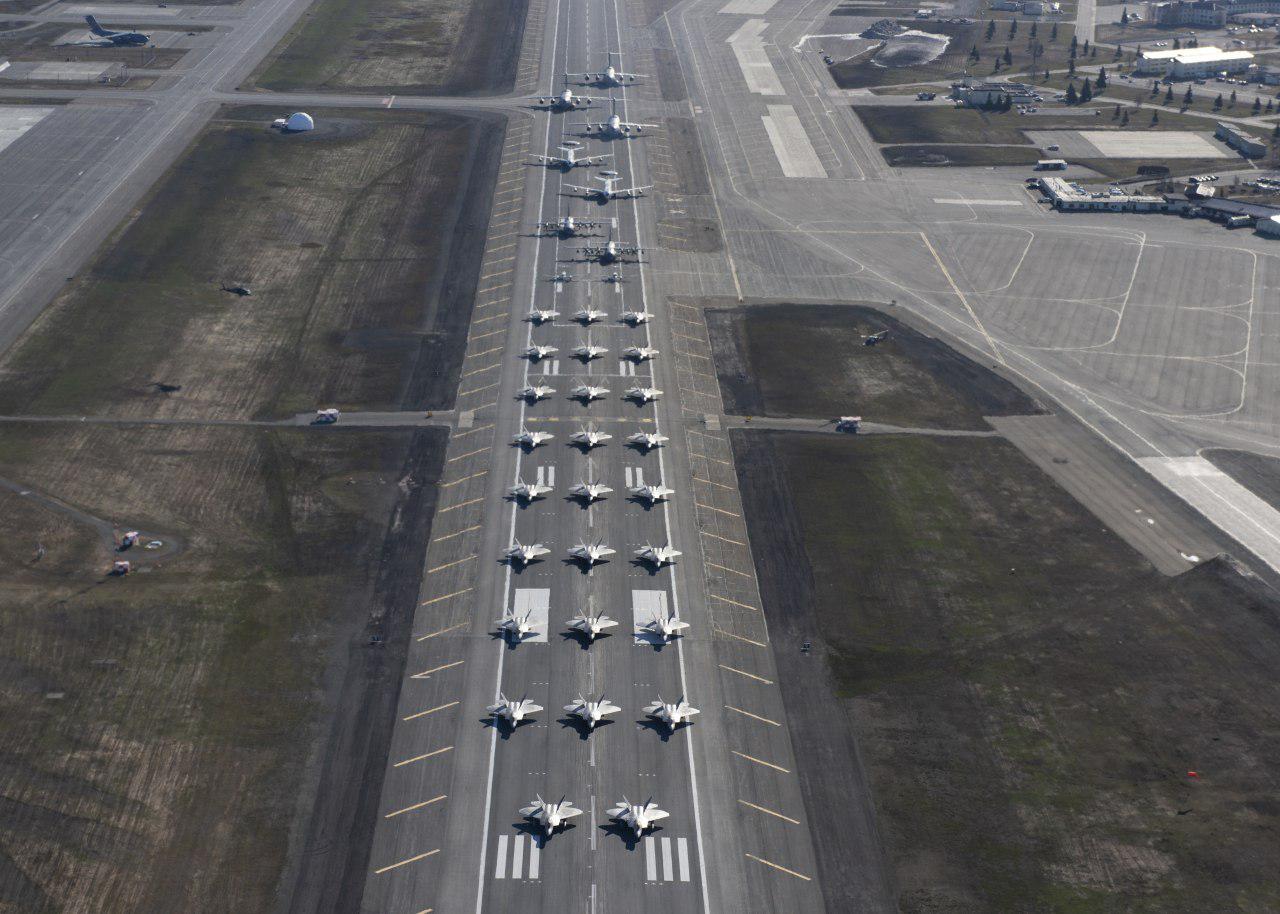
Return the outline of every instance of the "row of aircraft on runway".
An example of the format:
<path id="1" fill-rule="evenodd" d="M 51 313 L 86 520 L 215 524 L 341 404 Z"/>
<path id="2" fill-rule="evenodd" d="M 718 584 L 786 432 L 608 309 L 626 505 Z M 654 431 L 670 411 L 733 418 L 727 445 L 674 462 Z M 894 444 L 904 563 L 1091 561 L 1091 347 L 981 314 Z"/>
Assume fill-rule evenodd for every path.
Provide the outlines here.
<path id="1" fill-rule="evenodd" d="M 606 68 L 596 72 L 563 74 L 565 88 L 557 95 L 536 97 L 530 101 L 551 112 L 567 112 L 609 101 L 611 114 L 607 119 L 566 125 L 604 140 L 630 139 L 658 125 L 626 121 L 618 110 L 618 98 L 578 95 L 567 85 L 571 81 L 610 88 L 624 86 L 646 77 L 615 68 L 611 51 Z M 563 239 L 593 235 L 607 227 L 607 240 L 578 248 L 581 258 L 607 265 L 642 256 L 641 247 L 614 239 L 617 220 L 580 219 L 568 213 L 557 219 L 536 224 L 537 235 Z M 642 197 L 653 185 L 624 187 L 619 172 L 605 169 L 595 176 L 596 185 L 563 183 L 563 191 L 606 205 Z M 669 815 L 651 799 L 636 805 L 623 797 L 606 815 L 639 837 Z M 539 826 L 548 837 L 582 812 L 565 797 L 552 803 L 538 796 L 519 812 Z M 536 164 L 570 174 L 576 169 L 604 166 L 612 154 L 585 154 L 581 141 L 565 140 L 559 147 L 561 154 L 536 155 Z M 664 608 L 637 629 L 637 636 L 660 646 L 682 636 L 689 624 Z M 671 704 L 660 697 L 643 710 L 673 733 L 700 712 L 683 697 Z M 580 696 L 563 710 L 593 731 L 600 722 L 622 709 L 604 697 L 590 699 Z M 539 633 L 533 612 L 511 610 L 495 621 L 499 632 L 513 647 Z M 502 694 L 487 710 L 495 719 L 515 727 L 542 708 L 526 697 L 513 701 Z M 567 550 L 567 560 L 589 571 L 617 552 L 601 539 L 576 544 Z M 565 624 L 589 645 L 618 623 L 602 613 L 583 612 Z M 544 543 L 523 543 L 516 538 L 503 552 L 502 560 L 521 570 L 552 552 Z M 659 571 L 682 554 L 668 544 L 646 544 L 635 552 L 636 559 Z M 554 490 L 552 484 L 528 483 L 518 477 L 507 496 L 526 508 Z M 583 480 L 569 488 L 569 496 L 590 506 L 614 491 L 602 482 Z M 652 508 L 676 493 L 662 484 L 640 484 L 629 488 L 630 497 Z M 586 424 L 568 440 L 586 453 L 611 441 L 612 435 Z M 553 433 L 521 427 L 512 444 L 530 452 L 554 438 Z M 588 404 L 609 394 L 608 389 L 588 381 L 575 383 L 568 396 Z M 641 431 L 627 437 L 627 443 L 646 454 L 669 440 L 659 433 Z M 589 334 L 569 353 L 587 365 L 610 351 L 594 343 Z M 660 399 L 662 390 L 638 383 L 623 395 L 641 406 Z M 658 357 L 658 350 L 647 345 L 631 345 L 622 350 L 622 357 L 638 365 Z M 554 388 L 531 382 L 516 395 L 532 405 L 557 393 Z M 557 346 L 532 341 L 521 356 L 535 363 L 557 354 Z M 560 313 L 554 309 L 534 309 L 525 318 L 535 327 L 554 324 Z M 624 311 L 620 321 L 633 328 L 646 324 L 655 316 L 643 308 Z M 585 328 L 608 317 L 605 311 L 587 306 L 573 315 Z M 570 282 L 574 277 L 562 270 L 553 278 L 556 283 Z M 606 280 L 619 283 L 623 277 L 615 271 Z"/>

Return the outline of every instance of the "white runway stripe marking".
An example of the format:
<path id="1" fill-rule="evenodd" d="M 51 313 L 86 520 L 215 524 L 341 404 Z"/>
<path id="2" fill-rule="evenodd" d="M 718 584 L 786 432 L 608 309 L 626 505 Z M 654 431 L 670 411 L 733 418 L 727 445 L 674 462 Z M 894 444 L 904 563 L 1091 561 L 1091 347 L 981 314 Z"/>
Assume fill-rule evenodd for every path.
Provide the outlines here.
<path id="1" fill-rule="evenodd" d="M 505 879 L 505 865 L 509 836 L 504 834 L 498 837 L 494 877 L 498 879 Z"/>
<path id="2" fill-rule="evenodd" d="M 524 836 L 521 835 L 516 837 L 513 843 L 512 852 L 512 856 L 511 879 L 522 879 L 523 866 Z"/>
<path id="3" fill-rule="evenodd" d="M 675 877 L 673 870 L 673 860 L 671 843 L 671 839 L 667 837 L 661 838 L 662 862 L 663 877 L 664 881 L 673 881 Z"/>
<path id="4" fill-rule="evenodd" d="M 654 838 L 650 837 L 645 837 L 643 841 L 645 847 L 646 869 L 646 881 L 657 881 L 657 867 L 654 849 Z"/>
<path id="5" fill-rule="evenodd" d="M 677 853 L 679 865 L 679 875 L 680 881 L 685 882 L 690 881 L 690 875 L 687 839 L 682 837 L 677 840 Z"/>

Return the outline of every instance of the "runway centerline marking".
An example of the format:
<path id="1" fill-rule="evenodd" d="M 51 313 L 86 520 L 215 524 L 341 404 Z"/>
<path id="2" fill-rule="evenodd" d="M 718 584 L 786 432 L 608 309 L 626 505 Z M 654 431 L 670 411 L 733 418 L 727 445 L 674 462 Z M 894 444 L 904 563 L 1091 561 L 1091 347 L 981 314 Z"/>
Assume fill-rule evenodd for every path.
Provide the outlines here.
<path id="1" fill-rule="evenodd" d="M 768 647 L 765 643 L 741 636 L 713 626 L 712 629 L 713 633 L 754 645 L 760 647 Z"/>
<path id="2" fill-rule="evenodd" d="M 717 665 L 722 669 L 762 683 L 770 685 L 774 684 L 773 680 L 735 668 L 722 664 Z"/>
<path id="3" fill-rule="evenodd" d="M 811 877 L 802 874 L 793 870 L 752 854 L 747 853 L 743 854 L 748 858 L 782 872 L 805 881 L 811 881 Z"/>
<path id="4" fill-rule="evenodd" d="M 392 767 L 397 768 L 440 755 L 452 750 L 454 746 L 448 746 L 394 763 Z"/>
<path id="5" fill-rule="evenodd" d="M 424 606 L 428 605 L 470 592 L 473 588 L 469 587 L 458 591 L 443 595 L 421 602 L 419 606 Z M 433 636 L 425 636 L 429 637 Z"/>
<path id="6" fill-rule="evenodd" d="M 456 700 L 451 702 L 437 706 L 436 707 L 412 714 L 402 718 L 403 721 L 409 721 L 429 715 L 438 711 L 447 709 L 458 705 L 460 702 Z"/>
<path id="7" fill-rule="evenodd" d="M 418 803 L 392 812 L 385 815 L 384 818 L 391 818 L 409 812 L 417 810 L 445 799 L 447 795 L 440 795 L 429 800 Z"/>
<path id="8" fill-rule="evenodd" d="M 791 773 L 789 769 L 773 763 L 765 761 L 735 750 L 730 750 L 734 755 L 757 764 L 776 770 L 783 773 Z"/>
<path id="9" fill-rule="evenodd" d="M 428 678 L 432 674 L 456 667 L 466 663 L 465 659 L 445 664 L 411 675 L 409 678 L 418 679 Z"/>
<path id="10" fill-rule="evenodd" d="M 379 875 L 390 871 L 402 866 L 416 862 L 435 855 L 439 853 L 439 849 L 432 850 L 375 870 L 375 875 Z"/>
<path id="11" fill-rule="evenodd" d="M 772 725 L 780 728 L 781 724 L 768 718 L 757 715 L 734 706 L 724 705 L 725 708 L 758 721 Z"/>
<path id="12" fill-rule="evenodd" d="M 477 554 L 472 554 L 463 558 L 429 569 L 427 573 L 430 574 L 438 572 L 467 562 L 476 558 Z"/>
<path id="13" fill-rule="evenodd" d="M 775 811 L 739 798 L 738 801 L 740 804 L 750 808 L 770 815 L 796 825 L 801 825 L 800 821 Z"/>

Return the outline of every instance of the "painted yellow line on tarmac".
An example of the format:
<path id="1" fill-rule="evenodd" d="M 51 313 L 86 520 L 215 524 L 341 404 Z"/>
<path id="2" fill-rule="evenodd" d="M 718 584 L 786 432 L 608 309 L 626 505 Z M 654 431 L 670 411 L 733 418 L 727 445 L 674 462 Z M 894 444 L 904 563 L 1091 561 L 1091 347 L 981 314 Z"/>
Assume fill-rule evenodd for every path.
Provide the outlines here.
<path id="1" fill-rule="evenodd" d="M 811 881 L 811 878 L 800 873 L 749 853 L 745 853 L 746 857 L 760 863 L 787 874 L 805 881 Z"/>
<path id="2" fill-rule="evenodd" d="M 800 821 L 775 811 L 738 798 L 739 803 L 745 806 L 778 818 L 793 824 L 800 825 Z"/>
<path id="3" fill-rule="evenodd" d="M 499 385 L 496 381 L 495 383 L 476 388 L 458 392 L 457 397 L 466 396 L 486 391 L 498 387 Z"/>
<path id="4" fill-rule="evenodd" d="M 461 377 L 466 377 L 494 369 L 500 366 L 502 362 L 497 362 L 486 366 L 465 372 Z"/>
<path id="5" fill-rule="evenodd" d="M 735 750 L 730 750 L 733 754 L 752 762 L 778 771 L 784 773 L 791 773 L 790 770 L 776 764 L 765 761 Z"/>
<path id="6" fill-rule="evenodd" d="M 451 481 L 440 485 L 440 488 L 449 488 L 471 479 L 482 477 L 488 474 L 488 470 L 486 469 Z"/>
<path id="7" fill-rule="evenodd" d="M 751 578 L 751 574 L 734 569 L 708 561 L 705 563 L 708 567 L 712 567 L 724 571 L 739 575 L 744 577 Z M 721 537 L 715 537 L 717 538 L 724 539 Z M 706 534 L 709 535 L 715 536 L 712 534 Z"/>
<path id="8" fill-rule="evenodd" d="M 751 605 L 712 593 L 708 593 L 708 596 L 726 603 L 754 611 L 759 612 L 758 608 Z"/>
<path id="9" fill-rule="evenodd" d="M 761 722 L 767 723 L 776 727 L 781 727 L 780 723 L 733 706 L 725 705 L 726 709 L 730 710 Z"/>
<path id="10" fill-rule="evenodd" d="M 740 518 L 741 515 L 727 510 L 718 508 L 695 501 L 697 507 L 727 515 L 736 518 Z"/>
<path id="11" fill-rule="evenodd" d="M 760 647 L 768 647 L 765 643 L 741 636 L 713 626 L 712 629 L 714 633 L 730 638 Z"/>
<path id="12" fill-rule="evenodd" d="M 379 875 L 408 864 L 413 863 L 432 856 L 439 853 L 439 849 L 432 850 L 381 868 L 375 870 L 374 874 Z"/>
<path id="13" fill-rule="evenodd" d="M 406 722 L 426 716 L 441 710 L 444 710 L 459 704 L 459 701 L 455 701 L 406 716 L 402 720 Z"/>
<path id="14" fill-rule="evenodd" d="M 460 536 L 464 534 L 481 528 L 482 525 L 477 524 L 451 534 L 443 535 L 432 540 L 432 543 L 444 541 Z"/>
<path id="15" fill-rule="evenodd" d="M 472 322 L 473 326 L 482 323 L 503 318 L 508 315 L 498 314 L 500 315 L 495 315 L 477 319 Z M 479 337 L 472 337 L 473 340 Z"/>
<path id="16" fill-rule="evenodd" d="M 455 439 L 479 432 L 493 429 L 495 425 L 491 424 L 481 426 L 466 430 L 454 432 L 452 436 Z"/>
<path id="17" fill-rule="evenodd" d="M 420 603 L 420 606 L 424 606 L 436 603 L 471 591 L 471 586 L 458 591 L 453 592 L 424 601 Z"/>
<path id="18" fill-rule="evenodd" d="M 716 482 L 712 480 L 703 477 L 695 476 L 693 477 L 696 482 L 701 482 L 721 488 L 731 490 L 735 488 L 735 487 L 725 484 Z"/>
<path id="19" fill-rule="evenodd" d="M 421 636 L 416 639 L 419 642 L 425 641 L 443 634 L 456 630 L 465 626 L 470 623 L 464 621 L 440 630 Z"/>
<path id="20" fill-rule="evenodd" d="M 700 531 L 703 535 L 737 545 L 742 546 L 748 545 L 743 542 L 704 531 Z M 743 572 L 737 572 L 741 574 Z"/>
<path id="21" fill-rule="evenodd" d="M 474 559 L 478 556 L 475 553 L 464 558 L 429 569 L 427 573 L 430 574 L 435 573 L 466 562 Z"/>
<path id="22" fill-rule="evenodd" d="M 448 746 L 394 763 L 393 767 L 397 768 L 426 759 L 437 756 L 452 750 L 454 746 Z"/>
<path id="23" fill-rule="evenodd" d="M 446 462 L 453 462 L 483 453 L 489 452 L 492 448 L 480 448 L 475 450 L 449 458 Z"/>
<path id="24" fill-rule="evenodd" d="M 444 513 L 469 505 L 475 504 L 484 500 L 483 496 L 441 509 L 438 513 Z"/>
<path id="25" fill-rule="evenodd" d="M 440 795 L 429 800 L 418 803 L 387 814 L 383 818 L 390 818 L 422 808 L 445 799 L 447 795 Z"/>
<path id="26" fill-rule="evenodd" d="M 461 660 L 442 665 L 412 675 L 408 678 L 419 679 L 427 678 L 432 674 L 453 668 L 464 664 L 466 660 Z"/>
<path id="27" fill-rule="evenodd" d="M 504 347 L 501 346 L 488 349 L 480 352 L 469 354 L 466 358 L 473 358 L 501 351 Z"/>
<path id="28" fill-rule="evenodd" d="M 485 338 L 499 334 L 508 332 L 506 328 L 499 328 L 499 329 L 481 334 L 472 336 L 470 340 L 476 340 Z"/>
<path id="29" fill-rule="evenodd" d="M 770 685 L 774 684 L 772 680 L 735 668 L 722 664 L 717 665 L 722 669 L 762 683 Z"/>

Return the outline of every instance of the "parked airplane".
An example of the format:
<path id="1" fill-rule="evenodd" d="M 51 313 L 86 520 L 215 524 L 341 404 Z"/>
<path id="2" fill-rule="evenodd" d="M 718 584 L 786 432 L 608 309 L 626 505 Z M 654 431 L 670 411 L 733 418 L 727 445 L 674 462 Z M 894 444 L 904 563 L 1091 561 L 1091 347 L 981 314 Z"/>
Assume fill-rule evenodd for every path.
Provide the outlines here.
<path id="1" fill-rule="evenodd" d="M 604 265 L 614 263 L 626 257 L 638 259 L 643 253 L 643 249 L 637 245 L 620 243 L 614 240 L 611 225 L 607 241 L 603 244 L 587 245 L 578 249 L 579 253 L 588 260 L 595 260 Z"/>
<path id="2" fill-rule="evenodd" d="M 606 441 L 611 440 L 612 436 L 597 429 L 593 425 L 581 429 L 570 436 L 569 442 L 587 450 L 603 445 Z"/>
<path id="3" fill-rule="evenodd" d="M 668 437 L 657 433 L 650 433 L 642 431 L 628 437 L 628 443 L 647 452 L 648 451 L 662 446 L 669 440 Z"/>
<path id="4" fill-rule="evenodd" d="M 540 400 L 546 398 L 555 393 L 555 389 L 545 385 L 528 385 L 518 392 L 517 397 L 531 403 L 535 403 Z"/>
<path id="5" fill-rule="evenodd" d="M 665 724 L 669 731 L 674 731 L 682 724 L 691 722 L 692 717 L 700 713 L 699 709 L 691 706 L 683 696 L 675 703 L 665 703 L 659 695 L 657 700 L 646 706 L 643 710 L 646 715 Z"/>
<path id="6" fill-rule="evenodd" d="M 529 347 L 522 352 L 523 356 L 535 362 L 548 357 L 558 352 L 558 347 L 547 345 L 538 345 L 536 344 Z"/>
<path id="7" fill-rule="evenodd" d="M 877 333 L 863 336 L 865 346 L 873 346 L 887 339 L 889 335 L 889 330 L 885 330 Z"/>
<path id="8" fill-rule="evenodd" d="M 624 311 L 621 317 L 622 321 L 632 326 L 636 326 L 646 323 L 654 317 L 655 315 L 645 309 Z"/>
<path id="9" fill-rule="evenodd" d="M 581 107 L 588 106 L 597 101 L 604 101 L 606 98 L 576 95 L 569 88 L 565 88 L 561 93 L 553 96 L 539 96 L 530 98 L 534 103 L 554 111 L 562 111 L 575 110 Z"/>
<path id="10" fill-rule="evenodd" d="M 538 223 L 538 229 L 540 233 L 555 235 L 564 238 L 585 235 L 594 234 L 593 229 L 604 226 L 606 222 L 578 219 L 568 214 L 556 220 L 546 221 Z"/>
<path id="11" fill-rule="evenodd" d="M 596 399 L 601 399 L 609 394 L 610 390 L 604 387 L 585 384 L 579 384 L 571 390 L 570 398 L 579 400 L 587 404 Z"/>
<path id="12" fill-rule="evenodd" d="M 583 73 L 568 73 L 562 74 L 565 80 L 573 79 L 583 83 L 605 87 L 621 86 L 628 83 L 632 83 L 639 79 L 648 78 L 643 74 L 629 73 L 616 69 L 611 62 L 617 52 L 607 52 L 607 66 L 603 71 Z"/>
<path id="13" fill-rule="evenodd" d="M 591 343 L 590 338 L 585 342 L 579 343 L 579 345 L 572 350 L 571 354 L 585 363 L 601 357 L 609 351 L 606 347 L 597 346 Z"/>
<path id="14" fill-rule="evenodd" d="M 566 283 L 575 281 L 577 276 L 567 270 L 560 270 L 547 280 L 558 283 Z"/>
<path id="15" fill-rule="evenodd" d="M 574 702 L 564 707 L 564 711 L 582 720 L 589 729 L 594 729 L 607 715 L 619 712 L 621 708 L 611 703 L 602 695 L 600 699 L 594 701 L 585 699 L 580 695 Z"/>
<path id="16" fill-rule="evenodd" d="M 526 637 L 535 633 L 530 611 L 517 615 L 513 612 L 509 612 L 494 622 L 508 640 L 518 643 Z"/>
<path id="17" fill-rule="evenodd" d="M 652 359 L 659 354 L 659 349 L 648 347 L 632 346 L 624 350 L 622 354 L 626 358 L 638 363 Z"/>
<path id="18" fill-rule="evenodd" d="M 587 307 L 580 310 L 574 315 L 574 319 L 585 325 L 600 321 L 608 314 L 604 310 Z"/>
<path id="19" fill-rule="evenodd" d="M 592 167 L 603 164 L 607 159 L 611 158 L 611 154 L 606 154 L 578 157 L 577 152 L 583 145 L 576 141 L 566 141 L 558 147 L 566 152 L 564 156 L 538 155 L 534 157 L 539 165 L 559 168 L 567 172 L 576 167 Z"/>
<path id="20" fill-rule="evenodd" d="M 554 438 L 554 434 L 543 431 L 530 431 L 526 429 L 522 429 L 522 431 L 513 438 L 513 443 L 530 450 Z"/>
<path id="21" fill-rule="evenodd" d="M 525 319 L 537 325 L 554 321 L 559 315 L 558 311 L 551 309 L 533 309 Z"/>
<path id="22" fill-rule="evenodd" d="M 567 822 L 572 817 L 582 814 L 582 810 L 576 808 L 563 795 L 561 800 L 557 802 L 551 802 L 545 801 L 538 795 L 535 800 L 520 809 L 520 813 L 523 817 L 535 820 L 549 837 L 552 834 Z"/>
<path id="23" fill-rule="evenodd" d="M 640 559 L 647 562 L 656 567 L 660 568 L 667 564 L 673 564 L 676 557 L 683 554 L 668 545 L 656 546 L 647 543 L 646 546 L 635 551 L 635 555 Z"/>
<path id="24" fill-rule="evenodd" d="M 860 428 L 862 417 L 858 416 L 841 416 L 836 420 L 835 425 L 837 431 L 848 432 L 856 434 Z"/>
<path id="25" fill-rule="evenodd" d="M 599 483 L 592 483 L 580 482 L 569 489 L 570 496 L 581 499 L 589 504 L 602 498 L 607 494 L 613 491 L 609 486 Z"/>
<path id="26" fill-rule="evenodd" d="M 660 125 L 624 121 L 617 112 L 617 98 L 612 98 L 612 112 L 608 120 L 601 122 L 575 123 L 568 126 L 584 128 L 587 133 L 596 133 L 602 136 L 618 138 L 628 137 L 632 133 L 640 134 L 646 128 L 655 129 Z"/>
<path id="27" fill-rule="evenodd" d="M 633 487 L 629 490 L 632 496 L 647 503 L 651 506 L 666 499 L 670 495 L 675 494 L 675 490 L 662 485 L 645 484 Z"/>
<path id="28" fill-rule="evenodd" d="M 90 31 L 96 38 L 101 39 L 101 44 L 116 46 L 139 46 L 149 44 L 151 39 L 149 35 L 135 31 L 116 31 L 104 29 L 92 14 L 85 16 L 85 20 L 89 27 Z"/>
<path id="29" fill-rule="evenodd" d="M 525 696 L 518 700 L 509 699 L 500 692 L 499 701 L 492 705 L 488 706 L 487 711 L 493 716 L 517 725 L 530 715 L 544 709 Z"/>
<path id="30" fill-rule="evenodd" d="M 612 819 L 630 827 L 635 837 L 640 837 L 660 820 L 667 818 L 670 814 L 657 806 L 651 797 L 642 804 L 631 804 L 625 796 L 615 806 L 607 811 L 607 815 Z"/>
<path id="31" fill-rule="evenodd" d="M 599 540 L 594 544 L 580 543 L 567 551 L 570 558 L 580 562 L 589 568 L 603 560 L 607 556 L 613 554 L 617 551 L 605 545 Z"/>
<path id="32" fill-rule="evenodd" d="M 664 391 L 650 387 L 643 387 L 637 386 L 629 389 L 624 396 L 641 404 L 645 404 L 653 401 L 661 397 Z"/>
<path id="33" fill-rule="evenodd" d="M 509 489 L 508 495 L 517 501 L 526 504 L 540 498 L 545 494 L 553 490 L 553 486 L 537 483 L 525 483 L 522 479 L 518 479 L 518 483 Z"/>
<path id="34" fill-rule="evenodd" d="M 615 270 L 604 276 L 603 281 L 613 284 L 617 284 L 623 282 L 624 278 L 622 274 Z"/>
<path id="35" fill-rule="evenodd" d="M 580 632 L 586 637 L 588 641 L 593 641 L 606 629 L 617 625 L 616 621 L 601 613 L 590 615 L 583 613 L 570 620 L 567 624 L 570 629 Z"/>
<path id="36" fill-rule="evenodd" d="M 665 617 L 655 614 L 654 618 L 642 627 L 644 631 L 659 638 L 663 643 L 669 643 L 672 638 L 682 636 L 685 629 L 690 628 L 689 623 L 682 621 L 677 615 L 673 614 Z"/>
<path id="37" fill-rule="evenodd" d="M 504 556 L 511 564 L 523 567 L 542 556 L 549 554 L 550 550 L 540 543 L 530 544 L 522 544 L 519 540 L 515 540 L 514 545 L 504 550 Z"/>
<path id="38" fill-rule="evenodd" d="M 587 199 L 593 199 L 603 203 L 607 203 L 613 200 L 624 199 L 632 199 L 642 196 L 647 191 L 652 189 L 654 185 L 629 187 L 624 188 L 616 186 L 621 179 L 616 171 L 602 171 L 594 178 L 602 184 L 596 187 L 565 184 L 564 188 L 580 195 Z"/>

